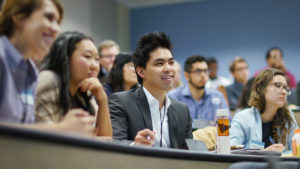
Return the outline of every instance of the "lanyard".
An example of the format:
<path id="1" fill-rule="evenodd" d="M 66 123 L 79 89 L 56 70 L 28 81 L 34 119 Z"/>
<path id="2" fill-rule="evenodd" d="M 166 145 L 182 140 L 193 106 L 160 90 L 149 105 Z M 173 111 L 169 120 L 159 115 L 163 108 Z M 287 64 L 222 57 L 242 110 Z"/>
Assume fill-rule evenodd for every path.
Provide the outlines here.
<path id="1" fill-rule="evenodd" d="M 162 140 L 163 134 L 162 136 L 163 129 L 163 125 L 166 112 L 166 106 L 164 102 L 164 106 L 163 117 L 161 117 L 162 113 L 161 114 L 161 110 L 159 110 L 160 114 L 160 120 L 161 126 L 160 130 L 161 128 L 160 135 L 161 135 L 160 140 L 160 147 L 162 147 Z"/>
<path id="2" fill-rule="evenodd" d="M 23 123 L 25 123 L 26 118 L 27 114 L 28 101 L 27 96 L 28 98 L 27 94 L 28 95 L 27 87 L 28 88 L 27 84 L 28 78 L 27 80 L 27 76 L 29 73 L 29 69 L 27 69 L 27 73 L 25 75 L 25 80 L 24 80 L 25 82 L 24 87 L 25 85 L 25 90 L 22 91 L 21 95 L 23 110 L 21 121 Z M 24 95 L 24 99 L 22 98 Z M 26 63 L 28 63 L 27 61 Z"/>

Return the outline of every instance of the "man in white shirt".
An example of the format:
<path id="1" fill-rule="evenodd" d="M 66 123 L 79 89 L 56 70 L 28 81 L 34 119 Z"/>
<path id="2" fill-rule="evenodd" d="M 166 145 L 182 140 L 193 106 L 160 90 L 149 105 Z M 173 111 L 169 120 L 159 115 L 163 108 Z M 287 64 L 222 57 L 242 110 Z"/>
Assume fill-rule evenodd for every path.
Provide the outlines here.
<path id="1" fill-rule="evenodd" d="M 127 91 L 113 94 L 110 98 L 109 103 L 113 128 L 113 133 L 114 139 L 125 140 L 134 140 L 134 144 L 152 145 L 161 147 L 182 148 L 186 148 L 185 139 L 192 138 L 192 122 L 188 107 L 184 104 L 173 99 L 167 96 L 167 91 L 172 88 L 175 73 L 174 64 L 175 63 L 174 58 L 171 52 L 171 43 L 168 37 L 163 33 L 154 32 L 143 35 L 138 42 L 136 50 L 134 54 L 134 63 L 139 82 L 142 86 L 134 90 Z"/>
<path id="2" fill-rule="evenodd" d="M 206 88 L 213 89 L 217 90 L 220 86 L 224 86 L 225 87 L 231 84 L 232 83 L 231 80 L 228 79 L 222 76 L 218 76 L 218 64 L 216 59 L 212 57 L 211 57 L 207 59 L 208 68 L 209 72 L 209 79 L 206 84 Z"/>

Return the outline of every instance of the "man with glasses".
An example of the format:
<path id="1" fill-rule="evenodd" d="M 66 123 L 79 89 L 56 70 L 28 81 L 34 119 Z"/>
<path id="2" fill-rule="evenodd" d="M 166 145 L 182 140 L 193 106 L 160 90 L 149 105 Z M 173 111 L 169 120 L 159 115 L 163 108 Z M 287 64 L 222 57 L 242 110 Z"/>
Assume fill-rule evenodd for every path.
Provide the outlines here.
<path id="1" fill-rule="evenodd" d="M 244 87 L 247 82 L 249 73 L 248 65 L 245 59 L 241 57 L 236 57 L 231 64 L 229 68 L 231 73 L 234 78 L 234 83 L 226 87 L 226 89 L 228 100 L 230 105 L 230 109 L 232 110 L 236 109 L 238 102 Z"/>
<path id="2" fill-rule="evenodd" d="M 118 44 L 115 42 L 111 40 L 105 40 L 100 44 L 98 48 L 98 52 L 100 57 L 100 71 L 98 77 L 101 82 L 103 82 L 106 76 L 110 71 L 114 62 L 116 56 L 120 53 L 120 49 Z"/>
<path id="3" fill-rule="evenodd" d="M 184 67 L 184 78 L 188 81 L 188 85 L 186 85 L 170 91 L 169 96 L 177 100 L 185 103 L 189 108 L 191 115 L 193 119 L 193 128 L 202 128 L 211 125 L 215 125 L 216 115 L 216 109 L 219 108 L 224 109 L 228 109 L 228 106 L 226 102 L 222 93 L 216 90 L 212 89 L 206 89 L 205 86 L 208 79 L 208 66 L 206 61 L 204 57 L 199 55 L 195 55 L 189 57 L 186 61 Z"/>

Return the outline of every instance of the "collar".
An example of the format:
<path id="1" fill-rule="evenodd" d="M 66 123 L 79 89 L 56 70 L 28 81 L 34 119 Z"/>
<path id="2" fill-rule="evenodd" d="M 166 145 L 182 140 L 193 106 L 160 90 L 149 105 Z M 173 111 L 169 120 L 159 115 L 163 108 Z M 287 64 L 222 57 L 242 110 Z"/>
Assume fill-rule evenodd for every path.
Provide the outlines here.
<path id="1" fill-rule="evenodd" d="M 159 104 L 159 102 L 144 86 L 142 87 L 146 96 L 149 106 L 153 105 L 154 104 L 160 105 Z M 170 100 L 167 94 L 166 93 L 165 100 L 165 104 L 167 110 L 171 104 L 170 101 Z"/>
<path id="2" fill-rule="evenodd" d="M 244 88 L 244 85 L 241 83 L 240 83 L 235 79 L 233 84 L 235 88 Z"/>
<path id="3" fill-rule="evenodd" d="M 23 57 L 19 51 L 13 46 L 6 36 L 2 36 L 1 39 L 0 39 L 3 44 L 5 49 L 9 56 L 6 58 L 8 61 L 8 63 L 11 69 L 15 69 L 22 64 L 26 63 L 25 62 L 24 58 Z"/>
<path id="4" fill-rule="evenodd" d="M 31 69 L 35 76 L 38 76 L 38 69 L 37 69 L 35 64 L 31 59 L 25 60 L 22 55 L 11 43 L 6 36 L 1 36 L 0 39 L 0 43 L 2 43 L 5 49 L 8 54 L 8 55 L 5 59 L 9 60 L 8 61 L 8 64 L 11 70 L 15 71 L 17 69 L 22 70 L 26 70 L 27 66 Z"/>
<path id="5" fill-rule="evenodd" d="M 261 120 L 261 116 L 260 112 L 256 107 L 252 106 L 251 108 L 253 109 L 254 113 L 254 114 L 256 121 L 259 121 L 259 118 Z M 261 123 L 261 121 L 259 122 Z"/>

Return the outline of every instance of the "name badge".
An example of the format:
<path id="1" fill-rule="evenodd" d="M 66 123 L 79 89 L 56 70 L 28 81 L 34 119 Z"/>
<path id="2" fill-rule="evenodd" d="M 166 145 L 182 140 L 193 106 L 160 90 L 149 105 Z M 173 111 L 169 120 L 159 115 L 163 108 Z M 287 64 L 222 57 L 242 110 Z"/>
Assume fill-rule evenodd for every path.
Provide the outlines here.
<path id="1" fill-rule="evenodd" d="M 250 148 L 257 149 L 264 149 L 265 144 L 266 143 L 255 140 L 251 140 L 250 143 Z"/>
<path id="2" fill-rule="evenodd" d="M 24 104 L 33 105 L 34 105 L 34 99 L 33 92 L 30 90 L 24 90 L 23 92 L 22 90 L 21 97 L 22 101 Z"/>

